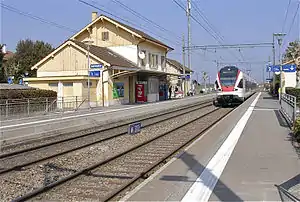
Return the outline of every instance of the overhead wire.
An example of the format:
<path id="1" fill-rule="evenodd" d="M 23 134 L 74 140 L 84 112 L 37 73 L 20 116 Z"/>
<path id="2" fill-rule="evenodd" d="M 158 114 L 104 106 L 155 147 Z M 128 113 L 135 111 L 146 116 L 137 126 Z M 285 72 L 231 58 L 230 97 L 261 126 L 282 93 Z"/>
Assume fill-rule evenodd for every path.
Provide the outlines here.
<path id="1" fill-rule="evenodd" d="M 219 46 L 222 46 L 222 42 L 213 34 L 203 25 L 202 24 L 200 21 L 191 14 L 190 13 L 190 17 L 198 24 L 211 36 L 221 45 Z M 174 0 L 172 1 L 176 4 L 182 9 L 186 12 L 185 8 L 176 0 Z M 240 61 L 240 58 L 239 58 L 229 50 L 232 56 L 233 56 L 238 60 Z"/>
<path id="2" fill-rule="evenodd" d="M 282 32 L 283 34 L 286 22 L 288 15 L 289 11 L 288 13 L 290 7 L 291 1 L 292 0 L 289 0 L 285 15 L 285 16 L 282 28 Z"/>
<path id="3" fill-rule="evenodd" d="M 295 20 L 299 11 L 300 2 L 298 2 L 297 8 L 295 13 L 293 17 L 293 19 L 288 32 L 284 38 L 284 40 L 282 44 L 283 44 L 282 48 L 286 45 L 287 39 L 286 41 L 287 38 L 290 34 L 292 29 L 295 22 Z"/>
<path id="4" fill-rule="evenodd" d="M 49 25 L 54 26 L 58 28 L 63 29 L 70 32 L 74 33 L 78 32 L 77 31 L 73 29 L 63 25 L 61 25 L 55 22 L 44 19 L 40 17 L 34 15 L 27 12 L 22 11 L 14 7 L 7 5 L 2 2 L 1 3 L 1 7 L 9 11 L 22 15 L 27 17 L 38 21 Z"/>
<path id="5" fill-rule="evenodd" d="M 83 0 L 77 0 L 80 2 L 91 7 L 101 11 L 104 13 L 105 13 L 119 20 L 127 23 L 146 31 L 160 38 L 170 42 L 174 45 L 174 44 L 179 45 L 181 44 L 179 42 L 175 42 L 167 38 L 157 34 L 145 28 L 145 26 L 136 24 L 124 18 L 118 16 L 101 8 Z"/>

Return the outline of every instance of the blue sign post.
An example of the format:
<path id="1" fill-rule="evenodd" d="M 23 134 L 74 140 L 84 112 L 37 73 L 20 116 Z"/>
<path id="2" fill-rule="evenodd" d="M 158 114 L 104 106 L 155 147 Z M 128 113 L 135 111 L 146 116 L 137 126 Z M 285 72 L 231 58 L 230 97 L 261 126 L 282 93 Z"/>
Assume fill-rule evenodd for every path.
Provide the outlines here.
<path id="1" fill-rule="evenodd" d="M 92 77 L 100 77 L 101 72 L 99 71 L 89 71 L 89 76 Z"/>
<path id="2" fill-rule="evenodd" d="M 296 72 L 296 65 L 294 64 L 285 64 L 287 65 L 282 65 L 282 71 L 285 72 Z M 267 67 L 266 71 L 269 72 L 280 72 L 280 65 L 276 65 L 274 66 L 267 66 Z"/>
<path id="3" fill-rule="evenodd" d="M 135 122 L 137 123 L 130 124 L 128 130 L 128 134 L 132 134 L 130 135 L 135 134 L 136 134 L 140 132 L 141 130 L 141 126 L 142 128 L 141 122 Z"/>

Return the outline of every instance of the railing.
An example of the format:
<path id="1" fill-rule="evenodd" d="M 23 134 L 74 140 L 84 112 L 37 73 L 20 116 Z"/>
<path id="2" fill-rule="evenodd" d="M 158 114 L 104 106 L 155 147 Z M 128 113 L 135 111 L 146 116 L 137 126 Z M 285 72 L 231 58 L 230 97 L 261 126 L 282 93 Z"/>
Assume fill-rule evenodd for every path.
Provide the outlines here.
<path id="1" fill-rule="evenodd" d="M 81 109 L 87 108 L 89 107 L 86 97 L 75 96 L 74 97 L 44 98 L 12 99 L 0 100 L 0 120 L 19 118 L 32 116 L 41 115 L 47 113 L 71 111 L 76 111 L 80 108 Z M 91 107 L 103 106 L 102 104 L 91 100 Z"/>
<path id="2" fill-rule="evenodd" d="M 281 186 L 279 185 L 275 185 L 277 188 L 282 202 L 283 201 L 288 201 L 299 202 L 300 200 L 299 198 L 287 190 Z"/>
<path id="3" fill-rule="evenodd" d="M 288 94 L 282 94 L 280 98 L 280 99 L 281 110 L 282 112 L 288 120 L 291 125 L 295 122 L 297 115 L 297 101 L 296 97 Z"/>
<path id="4" fill-rule="evenodd" d="M 0 100 L 0 111 L 1 119 L 17 118 L 26 116 L 30 116 L 36 114 L 40 114 L 46 112 L 51 112 L 55 111 L 57 107 L 56 102 L 56 97 L 54 98 L 38 98 L 18 99 L 12 99 Z"/>

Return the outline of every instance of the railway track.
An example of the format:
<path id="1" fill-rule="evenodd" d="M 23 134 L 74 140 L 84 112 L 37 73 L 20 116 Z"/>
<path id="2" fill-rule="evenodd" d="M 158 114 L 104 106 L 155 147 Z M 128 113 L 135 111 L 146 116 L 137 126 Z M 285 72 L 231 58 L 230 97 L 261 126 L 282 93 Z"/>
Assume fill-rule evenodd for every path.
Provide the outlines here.
<path id="1" fill-rule="evenodd" d="M 174 127 L 181 123 L 190 116 L 199 116 L 206 111 L 214 108 L 211 101 L 201 103 L 153 116 L 141 119 L 143 126 L 143 132 L 149 130 L 143 135 L 133 136 L 127 135 L 127 128 L 128 124 L 121 125 L 117 128 L 105 129 L 91 135 L 84 135 L 83 138 L 75 138 L 70 141 L 59 141 L 34 148 L 28 148 L 22 151 L 14 152 L 9 155 L 8 154 L 2 155 L 0 161 L 1 165 L 0 176 L 0 183 L 3 184 L 0 194 L 0 198 L 10 200 L 27 192 L 35 189 L 43 185 L 47 185 L 69 175 L 73 174 L 79 169 L 89 166 L 96 160 L 102 160 L 101 158 L 95 159 L 99 154 L 103 156 L 108 157 L 122 151 L 119 147 L 127 144 L 127 148 L 131 147 L 141 142 L 134 140 L 143 136 L 144 139 L 150 138 L 158 132 L 152 129 L 158 125 L 162 125 L 159 127 L 164 127 L 161 131 L 165 131 L 170 127 Z M 98 151 L 99 145 L 109 145 L 107 151 Z M 48 173 L 53 174 L 52 170 L 56 170 L 59 174 L 53 176 L 47 177 Z M 176 119 L 177 123 L 169 124 Z M 41 174 L 44 179 L 41 183 Z M 129 141 L 125 142 L 127 138 Z M 84 160 L 86 164 L 82 162 Z M 33 178 L 27 177 L 32 176 Z"/>
<path id="2" fill-rule="evenodd" d="M 113 130 L 119 129 L 127 131 L 128 124 L 139 121 L 143 123 L 143 127 L 148 125 L 152 125 L 158 122 L 152 121 L 152 124 L 146 122 L 152 119 L 161 119 L 162 121 L 166 119 L 165 117 L 169 116 L 171 118 L 177 115 L 173 113 L 178 113 L 178 115 L 182 115 L 190 112 L 206 104 L 210 105 L 213 100 L 209 100 L 191 104 L 191 105 L 181 107 L 177 109 L 172 110 L 159 113 L 152 114 L 152 115 L 141 118 L 133 119 L 125 121 L 120 124 L 108 124 L 112 126 L 96 127 L 89 129 L 84 129 L 80 131 L 77 131 L 75 135 L 71 133 L 64 134 L 59 137 L 55 137 L 55 140 L 53 141 L 54 138 L 52 137 L 49 138 L 47 137 L 41 140 L 34 141 L 30 143 L 26 144 L 27 143 L 21 143 L 13 145 L 14 146 L 9 145 L 8 148 L 3 147 L 0 156 L 0 160 L 7 157 L 13 156 L 27 152 L 32 151 L 61 143 L 84 138 L 87 137 L 91 137 L 92 135 Z"/>
<path id="3" fill-rule="evenodd" d="M 2 165 L 0 168 L 0 175 L 9 172 L 13 170 L 19 170 L 24 167 L 56 157 L 78 150 L 87 147 L 118 137 L 122 136 L 127 135 L 127 130 L 128 124 L 120 126 L 102 130 L 98 132 L 94 133 L 90 133 L 80 136 L 59 141 L 53 142 L 47 144 L 29 148 L 0 155 L 0 165 Z M 190 113 L 190 112 L 212 106 L 211 102 L 206 102 L 191 107 L 177 110 L 170 112 L 165 113 L 162 115 L 157 115 L 145 118 L 140 120 L 143 124 L 142 129 L 170 119 Z"/>
<path id="4" fill-rule="evenodd" d="M 225 108 L 216 108 L 210 110 L 202 115 L 192 119 L 185 123 L 181 124 L 176 127 L 132 147 L 111 157 L 80 170 L 77 170 L 72 174 L 55 181 L 15 199 L 14 201 L 22 201 L 31 199 L 36 200 L 60 200 L 64 201 L 75 200 L 94 200 L 107 201 L 115 197 L 121 192 L 163 162 L 179 150 L 191 142 L 196 138 L 226 115 L 233 109 Z"/>

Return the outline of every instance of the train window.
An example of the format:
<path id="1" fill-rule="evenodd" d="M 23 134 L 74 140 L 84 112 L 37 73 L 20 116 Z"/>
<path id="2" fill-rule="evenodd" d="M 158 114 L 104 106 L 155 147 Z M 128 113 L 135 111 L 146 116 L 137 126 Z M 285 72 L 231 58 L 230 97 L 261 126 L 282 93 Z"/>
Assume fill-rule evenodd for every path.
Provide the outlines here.
<path id="1" fill-rule="evenodd" d="M 217 80 L 215 82 L 216 89 L 219 89 L 219 86 Z"/>
<path id="2" fill-rule="evenodd" d="M 241 79 L 237 87 L 239 88 L 243 88 L 243 79 Z"/>

